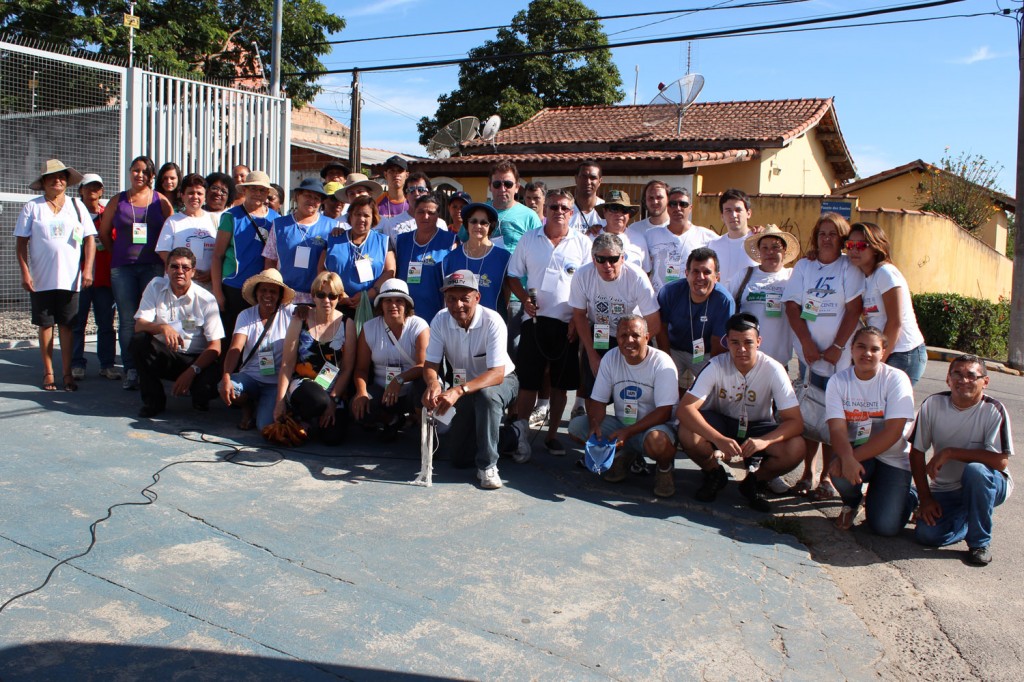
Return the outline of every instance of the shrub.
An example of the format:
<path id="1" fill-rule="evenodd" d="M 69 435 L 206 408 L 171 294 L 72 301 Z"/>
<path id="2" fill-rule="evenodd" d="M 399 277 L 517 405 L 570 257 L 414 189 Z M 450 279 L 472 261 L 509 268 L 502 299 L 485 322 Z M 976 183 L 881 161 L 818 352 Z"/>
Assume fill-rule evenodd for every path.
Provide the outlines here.
<path id="1" fill-rule="evenodd" d="M 1001 298 L 997 304 L 987 300 L 965 297 L 958 294 L 915 294 L 912 298 L 918 323 L 928 345 L 942 347 L 991 359 L 1005 361 L 1008 356 L 1007 342 L 1009 334 L 1010 306 L 1008 299 Z"/>

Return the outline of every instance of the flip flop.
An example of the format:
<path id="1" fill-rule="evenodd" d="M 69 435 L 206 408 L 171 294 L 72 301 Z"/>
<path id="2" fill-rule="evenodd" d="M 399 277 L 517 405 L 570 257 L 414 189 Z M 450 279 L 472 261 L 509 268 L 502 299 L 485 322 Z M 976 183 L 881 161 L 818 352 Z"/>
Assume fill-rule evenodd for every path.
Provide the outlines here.
<path id="1" fill-rule="evenodd" d="M 52 392 L 57 390 L 57 387 L 54 381 L 55 376 L 52 372 L 50 373 L 45 373 L 43 381 L 41 388 L 45 391 Z M 49 381 L 47 381 L 47 377 L 51 377 Z"/>
<path id="2" fill-rule="evenodd" d="M 858 512 L 858 510 L 845 505 L 841 509 L 839 514 L 836 518 L 834 522 L 835 527 L 839 530 L 845 531 L 850 530 L 854 523 Z"/>
<path id="3" fill-rule="evenodd" d="M 78 390 L 78 386 L 74 379 L 73 375 L 69 374 L 63 375 L 63 390 L 67 392 L 74 392 Z"/>
<path id="4" fill-rule="evenodd" d="M 789 488 L 788 492 L 794 496 L 805 497 L 811 493 L 812 487 L 812 481 L 808 479 L 800 479 L 795 485 Z"/>
<path id="5" fill-rule="evenodd" d="M 820 482 L 816 489 L 810 492 L 809 497 L 815 501 L 824 501 L 838 497 L 838 492 L 830 481 L 825 480 Z"/>

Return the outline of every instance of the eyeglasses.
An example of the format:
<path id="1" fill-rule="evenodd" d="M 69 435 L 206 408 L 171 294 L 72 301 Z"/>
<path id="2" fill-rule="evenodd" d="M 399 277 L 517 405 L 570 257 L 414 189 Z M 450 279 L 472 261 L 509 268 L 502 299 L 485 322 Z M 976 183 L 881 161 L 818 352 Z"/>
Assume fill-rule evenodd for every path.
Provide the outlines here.
<path id="1" fill-rule="evenodd" d="M 555 212 L 571 212 L 573 207 L 558 204 L 555 204 L 547 206 L 547 210 Z"/>
<path id="2" fill-rule="evenodd" d="M 690 202 L 679 200 L 668 200 L 668 206 L 672 208 L 686 208 L 690 206 Z"/>
<path id="3" fill-rule="evenodd" d="M 192 270 L 192 266 L 185 264 L 172 264 L 168 266 L 169 270 L 175 271 L 188 272 Z"/>
<path id="4" fill-rule="evenodd" d="M 209 193 L 224 194 L 224 195 L 228 194 L 228 189 L 222 186 L 218 185 L 211 185 L 208 190 Z"/>
<path id="5" fill-rule="evenodd" d="M 467 221 L 469 225 L 477 225 L 486 227 L 491 225 L 490 221 L 486 220 L 476 219 L 471 219 Z"/>
<path id="6" fill-rule="evenodd" d="M 594 258 L 595 262 L 599 264 L 613 264 L 617 263 L 620 259 L 622 255 L 595 255 Z"/>
<path id="7" fill-rule="evenodd" d="M 406 193 L 423 193 L 425 194 L 430 192 L 431 190 L 426 187 L 420 186 L 411 186 L 406 189 Z"/>
<path id="8" fill-rule="evenodd" d="M 332 301 L 336 300 L 340 297 L 337 294 L 320 291 L 315 293 L 315 297 L 322 300 L 324 299 L 328 299 Z"/>
<path id="9" fill-rule="evenodd" d="M 503 188 L 506 189 L 510 189 L 516 185 L 516 183 L 512 181 L 508 180 L 500 181 L 496 180 L 491 182 L 491 187 L 494 189 L 499 189 Z"/>
<path id="10" fill-rule="evenodd" d="M 977 374 L 971 373 L 951 372 L 949 376 L 955 380 L 961 380 L 973 383 L 988 375 Z"/>
<path id="11" fill-rule="evenodd" d="M 849 240 L 845 242 L 845 249 L 852 251 L 864 251 L 868 249 L 870 245 L 867 241 L 857 241 Z"/>

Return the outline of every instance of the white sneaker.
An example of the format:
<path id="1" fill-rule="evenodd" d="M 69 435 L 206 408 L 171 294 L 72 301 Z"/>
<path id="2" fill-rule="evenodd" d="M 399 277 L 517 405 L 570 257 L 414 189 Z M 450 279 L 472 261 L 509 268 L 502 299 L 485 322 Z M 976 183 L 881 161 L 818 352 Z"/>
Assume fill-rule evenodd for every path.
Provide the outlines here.
<path id="1" fill-rule="evenodd" d="M 529 441 L 529 429 L 526 420 L 519 419 L 512 426 L 517 430 L 518 442 L 517 451 L 512 455 L 515 462 L 521 464 L 529 461 L 532 455 L 532 447 Z"/>
<path id="2" fill-rule="evenodd" d="M 768 482 L 768 488 L 775 494 L 783 494 L 788 492 L 789 486 L 782 477 L 775 477 Z"/>
<path id="3" fill-rule="evenodd" d="M 71 373 L 74 380 L 77 381 L 84 380 L 86 377 L 86 368 L 83 366 L 73 366 Z"/>
<path id="4" fill-rule="evenodd" d="M 546 425 L 549 417 L 549 413 L 550 409 L 548 405 L 541 407 L 539 406 L 534 409 L 529 418 L 529 427 L 538 429 Z"/>
<path id="5" fill-rule="evenodd" d="M 478 478 L 480 482 L 480 487 L 484 489 L 500 489 L 503 485 L 503 484 L 498 472 L 497 466 L 492 466 L 484 470 L 478 470 Z"/>
<path id="6" fill-rule="evenodd" d="M 115 367 L 110 367 L 108 368 L 101 368 L 99 371 L 99 376 L 112 380 L 119 380 L 123 379 L 121 371 Z"/>
<path id="7" fill-rule="evenodd" d="M 570 415 L 571 418 L 574 418 L 578 416 L 586 416 L 587 412 L 585 406 L 580 405 L 573 408 Z"/>

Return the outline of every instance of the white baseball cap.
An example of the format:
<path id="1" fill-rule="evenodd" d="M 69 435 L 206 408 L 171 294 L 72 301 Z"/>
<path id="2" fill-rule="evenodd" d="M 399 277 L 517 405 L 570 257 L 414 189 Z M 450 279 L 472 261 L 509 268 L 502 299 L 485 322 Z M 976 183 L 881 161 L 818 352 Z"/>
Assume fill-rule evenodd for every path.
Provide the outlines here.
<path id="1" fill-rule="evenodd" d="M 89 184 L 96 183 L 100 184 L 101 186 L 105 185 L 100 175 L 95 173 L 88 173 L 83 176 L 79 186 L 84 186 Z"/>

